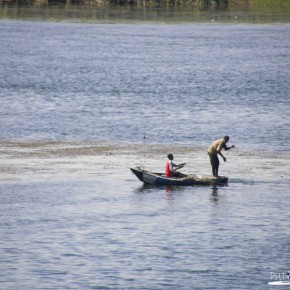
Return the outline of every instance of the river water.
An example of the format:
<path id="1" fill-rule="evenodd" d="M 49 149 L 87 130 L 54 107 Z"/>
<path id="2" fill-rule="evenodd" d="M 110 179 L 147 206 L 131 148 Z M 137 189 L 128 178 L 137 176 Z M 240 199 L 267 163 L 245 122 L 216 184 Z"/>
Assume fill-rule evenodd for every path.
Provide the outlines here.
<path id="1" fill-rule="evenodd" d="M 0 21 L 0 164 L 1 168 L 0 183 L 0 289 L 262 289 L 275 289 L 267 283 L 279 278 L 286 281 L 286 272 L 290 269 L 289 258 L 290 152 L 289 148 L 290 98 L 290 24 L 243 24 L 189 23 L 169 24 L 151 22 L 130 24 L 80 23 L 4 20 Z M 184 172 L 210 174 L 211 169 L 206 151 L 207 145 L 226 134 L 231 136 L 230 145 L 235 144 L 236 148 L 226 152 L 227 162 L 221 162 L 220 174 L 229 176 L 229 185 L 223 187 L 157 188 L 145 187 L 130 172 L 129 167 L 140 165 L 152 170 L 163 171 L 167 153 L 174 153 L 176 162 L 187 162 Z"/>

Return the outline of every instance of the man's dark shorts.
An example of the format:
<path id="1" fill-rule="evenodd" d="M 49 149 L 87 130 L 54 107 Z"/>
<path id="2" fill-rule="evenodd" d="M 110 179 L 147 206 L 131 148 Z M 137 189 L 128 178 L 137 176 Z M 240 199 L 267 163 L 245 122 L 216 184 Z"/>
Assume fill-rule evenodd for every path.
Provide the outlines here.
<path id="1" fill-rule="evenodd" d="M 217 155 L 216 154 L 212 154 L 208 153 L 209 155 L 210 161 L 213 168 L 217 168 L 219 165 L 219 160 Z"/>

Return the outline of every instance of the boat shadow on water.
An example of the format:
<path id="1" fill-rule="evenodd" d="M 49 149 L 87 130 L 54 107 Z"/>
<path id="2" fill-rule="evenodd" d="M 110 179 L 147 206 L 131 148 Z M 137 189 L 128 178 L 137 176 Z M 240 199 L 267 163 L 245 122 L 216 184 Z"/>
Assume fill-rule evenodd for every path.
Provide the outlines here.
<path id="1" fill-rule="evenodd" d="M 178 195 L 183 193 L 186 192 L 191 191 L 190 188 L 194 188 L 192 187 L 178 186 L 156 186 L 148 184 L 143 184 L 137 188 L 134 189 L 133 192 L 141 196 L 147 195 L 147 194 L 151 195 L 151 194 L 155 195 L 159 193 L 164 196 L 166 200 L 174 200 Z M 206 191 L 209 197 L 210 202 L 214 204 L 218 204 L 224 196 L 220 193 L 221 187 L 219 186 L 213 185 L 207 187 L 203 186 L 198 188 L 209 188 Z M 196 192 L 197 187 L 194 187 L 196 189 L 191 192 L 194 193 L 201 192 L 197 191 Z"/>
<path id="2" fill-rule="evenodd" d="M 149 184 L 147 184 L 143 183 L 143 184 L 138 187 L 139 188 L 134 189 L 134 192 L 139 193 L 145 193 L 155 191 L 163 191 L 167 192 L 184 191 L 185 189 L 185 187 L 181 186 L 157 186 Z"/>
<path id="3" fill-rule="evenodd" d="M 181 192 L 189 189 L 187 188 L 189 187 L 181 186 L 157 186 L 149 184 L 143 184 L 133 190 L 136 193 L 145 193 L 155 191 L 153 192 L 160 191 L 164 191 L 168 193 L 175 192 Z M 213 196 L 217 196 L 218 194 L 219 189 L 221 186 L 213 185 L 207 187 L 210 189 Z M 222 186 L 224 187 L 225 187 L 228 185 L 226 184 Z"/>

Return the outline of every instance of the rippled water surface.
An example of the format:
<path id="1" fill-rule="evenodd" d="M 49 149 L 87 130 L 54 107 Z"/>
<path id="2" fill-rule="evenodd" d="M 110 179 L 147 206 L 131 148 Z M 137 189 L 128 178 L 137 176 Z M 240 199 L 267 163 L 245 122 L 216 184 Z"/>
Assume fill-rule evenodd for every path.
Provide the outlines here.
<path id="1" fill-rule="evenodd" d="M 191 144 L 206 144 L 226 133 L 241 144 L 266 149 L 288 150 L 289 122 L 289 108 L 290 26 L 219 25 L 140 25 L 102 25 L 16 22 L 1 21 L 0 31 L 3 41 L 0 48 L 1 58 L 0 62 L 1 138 L 58 139 L 112 140 L 117 141 L 142 142 L 144 135 L 149 142 L 161 143 L 177 142 Z"/>
<path id="2" fill-rule="evenodd" d="M 0 27 L 0 230 L 0 289 L 273 289 L 268 284 L 277 273 L 285 274 L 290 269 L 289 256 L 290 153 L 289 149 L 290 97 L 289 93 L 290 43 L 290 25 L 202 24 L 86 24 L 0 20 Z M 163 171 L 167 153 L 172 152 L 177 163 L 186 162 L 185 172 L 207 174 L 211 171 L 206 149 L 211 142 L 227 133 L 236 148 L 225 153 L 228 162 L 221 164 L 220 174 L 229 176 L 229 186 L 156 188 L 143 186 L 129 171 L 129 167 L 142 165 L 151 170 Z"/>

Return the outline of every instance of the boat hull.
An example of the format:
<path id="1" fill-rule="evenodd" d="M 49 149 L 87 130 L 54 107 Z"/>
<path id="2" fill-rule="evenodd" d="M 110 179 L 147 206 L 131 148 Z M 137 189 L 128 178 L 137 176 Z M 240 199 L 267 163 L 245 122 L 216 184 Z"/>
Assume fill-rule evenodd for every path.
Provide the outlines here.
<path id="1" fill-rule="evenodd" d="M 161 173 L 156 173 L 145 170 L 140 168 L 129 168 L 139 180 L 145 184 L 148 184 L 158 186 L 184 186 L 207 185 L 226 185 L 228 181 L 228 177 L 223 176 L 219 177 L 206 176 L 194 175 L 188 175 L 184 174 L 180 177 L 168 177 Z"/>

